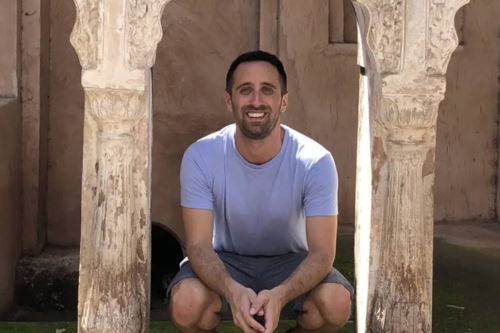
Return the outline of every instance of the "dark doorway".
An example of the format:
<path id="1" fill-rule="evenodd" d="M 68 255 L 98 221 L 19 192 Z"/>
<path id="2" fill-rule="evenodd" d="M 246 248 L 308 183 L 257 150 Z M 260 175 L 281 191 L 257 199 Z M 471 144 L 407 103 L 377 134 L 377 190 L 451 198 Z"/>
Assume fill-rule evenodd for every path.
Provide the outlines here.
<path id="1" fill-rule="evenodd" d="M 151 272 L 151 309 L 153 313 L 156 310 L 164 310 L 166 306 L 166 288 L 175 275 L 179 270 L 179 265 L 184 257 L 182 248 L 177 238 L 163 226 L 155 223 L 152 224 Z"/>

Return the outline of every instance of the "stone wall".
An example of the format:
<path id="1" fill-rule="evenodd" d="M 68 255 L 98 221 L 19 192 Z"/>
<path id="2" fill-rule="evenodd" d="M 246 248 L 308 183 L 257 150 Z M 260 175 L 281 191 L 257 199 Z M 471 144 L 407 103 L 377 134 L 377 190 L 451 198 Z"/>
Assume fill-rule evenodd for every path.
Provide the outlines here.
<path id="1" fill-rule="evenodd" d="M 3 35 L 0 39 L 0 180 L 0 315 L 9 308 L 14 297 L 15 268 L 20 254 L 21 244 L 21 127 L 21 106 L 19 102 L 19 87 L 21 75 L 20 65 L 21 61 L 19 44 L 21 28 L 20 13 L 20 1 L 0 1 L 0 31 Z"/>
<path id="2" fill-rule="evenodd" d="M 15 269 L 17 261 L 19 257 L 21 245 L 20 225 L 21 217 L 21 173 L 20 169 L 21 161 L 21 110 L 20 105 L 16 99 L 4 99 L 0 98 L 0 215 L 0 314 L 9 308 L 14 296 Z"/>
<path id="3" fill-rule="evenodd" d="M 154 140 L 153 147 L 152 220 L 166 225 L 183 239 L 179 201 L 179 167 L 183 152 L 195 140 L 233 121 L 223 102 L 224 76 L 230 63 L 239 53 L 259 47 L 279 53 L 288 71 L 291 92 L 289 109 L 284 119 L 285 123 L 311 136 L 331 150 L 336 160 L 340 178 L 340 223 L 354 223 L 355 165 L 359 68 L 356 63 L 356 36 L 352 10 L 347 0 L 341 8 L 338 1 L 317 0 L 313 2 L 298 0 L 281 1 L 281 8 L 273 1 L 265 1 L 266 6 L 260 6 L 258 0 L 173 0 L 166 7 L 163 19 L 164 37 L 159 46 L 153 73 Z M 474 0 L 459 13 L 456 20 L 462 45 L 453 57 L 448 70 L 448 89 L 446 97 L 440 108 L 436 154 L 435 219 L 456 221 L 474 218 L 487 219 L 495 217 L 497 184 L 497 136 L 499 55 L 500 3 L 487 0 Z M 79 244 L 83 121 L 83 92 L 80 82 L 80 66 L 75 52 L 68 41 L 75 19 L 75 9 L 72 1 L 53 1 L 51 5 L 50 88 L 50 103 L 48 163 L 47 234 L 49 244 L 74 245 Z"/>

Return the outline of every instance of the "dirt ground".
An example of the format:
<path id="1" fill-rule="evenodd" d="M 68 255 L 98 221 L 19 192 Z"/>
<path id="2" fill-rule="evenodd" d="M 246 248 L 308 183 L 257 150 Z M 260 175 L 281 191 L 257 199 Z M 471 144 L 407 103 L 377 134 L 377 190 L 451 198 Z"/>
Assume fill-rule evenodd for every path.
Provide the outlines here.
<path id="1" fill-rule="evenodd" d="M 472 221 L 467 222 L 439 224 L 435 226 L 433 305 L 433 331 L 441 333 L 500 333 L 500 224 Z M 61 278 L 47 282 L 18 288 L 19 299 L 29 300 L 26 304 L 14 308 L 4 320 L 9 321 L 40 322 L 76 322 L 77 291 L 76 287 L 77 275 L 75 271 L 77 259 L 77 251 L 65 249 L 49 249 L 47 254 L 35 264 L 31 263 L 21 274 L 27 275 L 35 273 L 40 274 L 39 269 L 58 262 L 58 268 L 46 274 L 53 276 L 59 274 Z M 335 265 L 352 283 L 354 280 L 354 229 L 349 227 L 340 227 L 339 234 L 337 256 Z M 164 302 L 164 295 L 160 293 L 152 293 L 151 314 L 151 321 L 168 321 L 167 306 Z M 65 253 L 64 258 L 59 257 L 61 253 Z M 64 273 L 65 269 L 70 271 L 70 274 Z"/>

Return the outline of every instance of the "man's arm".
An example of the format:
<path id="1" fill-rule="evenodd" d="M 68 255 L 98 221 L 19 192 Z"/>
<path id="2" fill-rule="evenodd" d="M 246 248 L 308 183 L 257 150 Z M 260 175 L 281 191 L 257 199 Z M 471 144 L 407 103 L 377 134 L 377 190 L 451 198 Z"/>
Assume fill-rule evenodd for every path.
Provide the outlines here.
<path id="1" fill-rule="evenodd" d="M 186 236 L 186 249 L 190 264 L 197 277 L 210 289 L 221 295 L 224 299 L 229 300 L 231 293 L 231 289 L 236 283 L 228 273 L 224 265 L 213 249 L 212 241 L 213 229 L 213 214 L 212 210 L 187 208 L 183 207 L 182 210 Z"/>
<path id="2" fill-rule="evenodd" d="M 337 224 L 337 216 L 321 216 L 319 217 L 308 217 L 306 222 L 307 238 L 309 246 L 309 253 L 292 275 L 279 286 L 274 289 L 283 305 L 316 287 L 330 271 L 334 261 L 336 244 Z"/>
<path id="3" fill-rule="evenodd" d="M 250 307 L 256 296 L 254 291 L 239 284 L 230 276 L 221 260 L 214 251 L 212 242 L 213 236 L 213 210 L 214 202 L 212 186 L 214 180 L 203 156 L 197 151 L 196 147 L 191 146 L 184 155 L 181 165 L 181 201 L 186 240 L 186 250 L 192 270 L 201 281 L 209 288 L 224 298 L 229 303 L 235 324 L 245 332 L 264 331 L 264 327 L 255 320 L 249 313 Z"/>
<path id="4" fill-rule="evenodd" d="M 213 181 L 210 170 L 204 158 L 195 146 L 190 146 L 186 151 L 182 160 L 180 173 L 182 213 L 186 238 L 186 249 L 190 264 L 193 270 L 200 280 L 217 293 L 227 299 L 229 290 L 234 281 L 227 272 L 224 265 L 213 249 L 212 239 L 213 237 L 213 204 L 214 200 L 212 187 Z"/>
<path id="5" fill-rule="evenodd" d="M 330 271 L 334 261 L 336 249 L 338 205 L 337 201 L 338 179 L 336 167 L 332 156 L 328 154 L 319 160 L 306 176 L 304 202 L 306 218 L 306 229 L 309 252 L 307 256 L 290 277 L 274 290 L 278 296 L 281 304 L 285 304 L 312 289 L 319 284 Z"/>

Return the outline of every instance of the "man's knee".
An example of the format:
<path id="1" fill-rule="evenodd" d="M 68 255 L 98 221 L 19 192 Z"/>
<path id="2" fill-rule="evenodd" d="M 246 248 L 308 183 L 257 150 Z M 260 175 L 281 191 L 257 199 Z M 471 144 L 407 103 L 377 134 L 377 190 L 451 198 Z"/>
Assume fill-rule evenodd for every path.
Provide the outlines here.
<path id="1" fill-rule="evenodd" d="M 342 284 L 326 283 L 319 286 L 315 292 L 314 297 L 314 301 L 318 307 L 324 320 L 329 324 L 336 326 L 342 326 L 348 321 L 351 313 L 351 294 Z"/>
<path id="2" fill-rule="evenodd" d="M 307 329 L 317 329 L 325 325 L 339 327 L 344 325 L 349 319 L 351 311 L 351 296 L 349 291 L 343 286 L 339 284 L 328 283 L 324 283 L 313 289 L 304 303 L 304 308 L 305 312 L 300 321 L 301 326 Z"/>
<path id="3" fill-rule="evenodd" d="M 184 279 L 178 283 L 172 288 L 169 307 L 172 321 L 176 326 L 184 328 L 191 328 L 197 326 L 199 327 L 200 323 L 207 312 L 211 312 L 213 316 L 215 316 L 217 304 L 217 298 L 216 294 L 208 289 L 197 279 Z"/>

